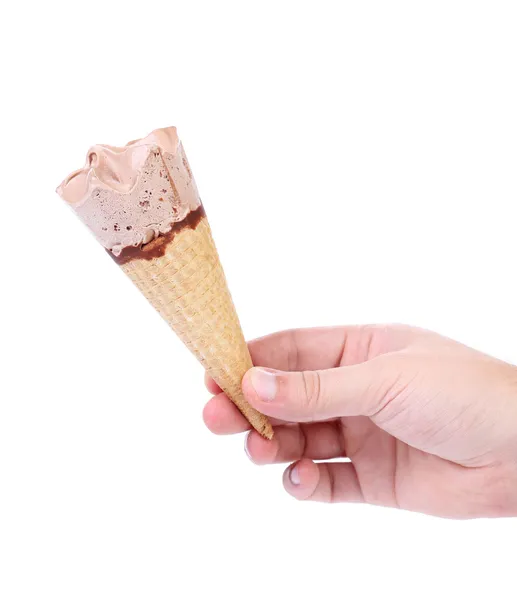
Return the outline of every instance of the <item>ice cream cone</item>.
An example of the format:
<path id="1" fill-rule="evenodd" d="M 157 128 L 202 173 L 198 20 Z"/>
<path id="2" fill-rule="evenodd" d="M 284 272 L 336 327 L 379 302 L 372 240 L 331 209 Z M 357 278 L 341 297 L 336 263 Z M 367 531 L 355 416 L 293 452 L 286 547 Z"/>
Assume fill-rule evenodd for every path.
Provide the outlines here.
<path id="1" fill-rule="evenodd" d="M 252 363 L 218 255 L 192 173 L 175 128 L 166 128 L 153 132 L 145 138 L 131 142 L 122 148 L 97 144 L 89 150 L 85 166 L 67 177 L 58 189 L 59 194 L 66 200 L 111 255 L 204 367 L 208 373 L 235 404 L 252 426 L 265 438 L 272 439 L 273 430 L 268 419 L 248 404 L 241 390 L 242 378 Z"/>

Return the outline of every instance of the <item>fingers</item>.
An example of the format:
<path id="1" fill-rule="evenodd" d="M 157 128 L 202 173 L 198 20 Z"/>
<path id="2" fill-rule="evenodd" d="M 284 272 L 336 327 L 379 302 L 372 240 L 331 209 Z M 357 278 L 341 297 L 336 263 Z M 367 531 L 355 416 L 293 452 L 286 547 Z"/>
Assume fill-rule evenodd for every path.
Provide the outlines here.
<path id="1" fill-rule="evenodd" d="M 219 393 L 212 398 L 205 406 L 203 412 L 203 420 L 210 431 L 216 434 L 225 435 L 243 432 L 250 429 L 250 425 L 234 404 L 228 398 L 224 393 Z"/>
<path id="2" fill-rule="evenodd" d="M 207 374 L 209 373 L 205 373 L 205 386 L 209 392 L 215 395 L 215 394 L 219 394 L 222 390 L 221 389 L 213 379 Z"/>
<path id="3" fill-rule="evenodd" d="M 324 328 L 289 330 L 275 333 L 252 341 L 248 344 L 253 363 L 255 365 L 273 368 L 288 371 L 308 369 L 322 369 L 337 366 L 343 357 L 345 347 L 351 351 L 347 354 L 360 354 L 360 350 L 352 348 L 353 344 L 347 343 L 347 337 L 354 336 L 359 343 L 359 337 L 360 327 L 336 327 L 334 328 Z M 205 385 L 210 393 L 217 394 L 222 390 L 209 375 L 205 373 Z M 364 337 L 369 339 L 369 335 L 365 333 Z"/>
<path id="4" fill-rule="evenodd" d="M 256 409 L 269 416 L 282 420 L 293 422 L 310 422 L 348 416 L 373 416 L 399 394 L 404 387 L 404 355 L 394 357 L 386 355 L 358 365 L 315 371 L 291 372 L 278 371 L 270 369 L 254 368 L 247 372 L 243 380 L 242 388 L 247 399 Z"/>
<path id="5" fill-rule="evenodd" d="M 249 392 L 248 400 L 260 411 L 284 421 L 308 421 L 347 415 L 368 414 L 366 406 L 357 406 L 360 399 L 363 403 L 368 368 L 352 370 L 353 365 L 361 365 L 406 346 L 425 332 L 405 326 L 394 325 L 390 326 L 358 326 L 293 330 L 280 332 L 254 341 L 249 344 L 254 364 L 287 372 L 304 371 L 303 375 L 298 373 L 284 380 L 279 379 L 280 391 L 275 403 L 268 406 L 262 405 L 260 393 L 253 394 L 252 388 L 246 386 L 247 376 L 243 382 L 243 388 Z M 218 433 L 235 433 L 249 429 L 234 406 L 231 410 L 223 403 L 217 402 L 214 406 L 207 407 L 207 426 Z M 347 368 L 348 395 L 359 394 L 354 403 L 342 409 L 337 393 L 342 387 L 341 376 L 345 376 L 344 372 L 336 374 L 341 364 Z M 208 391 L 218 395 L 222 390 L 207 374 L 205 381 Z M 279 401 L 283 393 L 285 407 Z M 364 372 L 362 380 L 359 376 L 359 371 Z M 217 413 L 217 406 L 224 412 Z"/>
<path id="6" fill-rule="evenodd" d="M 294 370 L 325 368 L 336 366 L 343 354 L 343 350 L 346 345 L 347 331 L 350 335 L 359 333 L 359 327 L 335 327 L 333 328 L 319 328 L 281 331 L 252 341 L 248 344 L 253 364 L 287 371 Z M 205 373 L 205 385 L 210 393 L 216 394 L 222 391 L 209 375 Z"/>
<path id="7" fill-rule="evenodd" d="M 205 424 L 212 433 L 222 435 L 226 435 L 240 433 L 249 430 L 251 426 L 236 407 L 223 392 L 221 392 L 211 398 L 205 406 L 203 410 L 203 419 Z M 278 425 L 279 421 L 271 418 L 272 425 Z"/>
<path id="8" fill-rule="evenodd" d="M 276 427 L 273 440 L 267 440 L 252 430 L 246 438 L 246 451 L 250 459 L 256 464 L 261 465 L 277 463 L 293 462 L 305 457 L 317 460 L 321 460 L 345 456 L 344 440 L 340 423 L 334 420 L 333 422 L 317 423 L 305 425 L 285 425 Z"/>
<path id="9" fill-rule="evenodd" d="M 323 502 L 364 502 L 364 498 L 357 475 L 356 471 L 352 463 L 348 462 L 322 463 L 315 463 L 308 459 L 304 459 L 288 467 L 284 473 L 283 480 L 286 491 L 299 500 L 309 500 Z"/>
<path id="10" fill-rule="evenodd" d="M 250 342 L 249 346 L 254 365 L 261 366 L 287 371 L 297 371 L 327 369 L 364 362 L 384 353 L 396 351 L 404 347 L 417 336 L 423 334 L 420 330 L 400 325 L 366 325 L 303 329 L 282 331 Z"/>

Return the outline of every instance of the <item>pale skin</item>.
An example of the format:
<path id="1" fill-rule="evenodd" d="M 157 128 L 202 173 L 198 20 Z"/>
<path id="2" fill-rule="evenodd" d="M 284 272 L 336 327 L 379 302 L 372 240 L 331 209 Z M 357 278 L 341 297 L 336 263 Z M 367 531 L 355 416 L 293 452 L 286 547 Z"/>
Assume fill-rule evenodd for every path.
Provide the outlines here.
<path id="1" fill-rule="evenodd" d="M 243 378 L 243 391 L 250 404 L 271 418 L 276 433 L 270 442 L 251 430 L 246 439 L 247 454 L 255 464 L 290 463 L 283 475 L 285 490 L 297 499 L 330 502 L 364 502 L 452 518 L 517 516 L 517 367 L 498 360 L 431 332 L 399 325 L 341 327 L 284 331 L 253 341 L 249 346 L 255 366 Z M 218 434 L 232 434 L 249 430 L 249 425 L 236 408 L 211 379 L 207 378 L 207 387 L 214 395 L 205 407 L 203 415 L 208 429 Z M 347 457 L 351 461 L 325 462 L 331 459 Z"/>

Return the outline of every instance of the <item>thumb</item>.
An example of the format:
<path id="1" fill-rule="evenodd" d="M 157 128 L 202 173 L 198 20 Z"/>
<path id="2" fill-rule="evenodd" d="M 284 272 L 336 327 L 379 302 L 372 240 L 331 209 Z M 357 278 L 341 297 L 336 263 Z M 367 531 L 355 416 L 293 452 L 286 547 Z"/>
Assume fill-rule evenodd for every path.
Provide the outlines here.
<path id="1" fill-rule="evenodd" d="M 381 410 L 404 389 L 403 380 L 400 370 L 384 355 L 367 362 L 356 365 L 323 370 L 296 372 L 288 372 L 258 367 L 254 367 L 245 374 L 242 384 L 243 392 L 247 399 L 256 409 L 265 414 L 285 421 L 300 422 L 317 421 L 346 416 L 373 416 Z"/>

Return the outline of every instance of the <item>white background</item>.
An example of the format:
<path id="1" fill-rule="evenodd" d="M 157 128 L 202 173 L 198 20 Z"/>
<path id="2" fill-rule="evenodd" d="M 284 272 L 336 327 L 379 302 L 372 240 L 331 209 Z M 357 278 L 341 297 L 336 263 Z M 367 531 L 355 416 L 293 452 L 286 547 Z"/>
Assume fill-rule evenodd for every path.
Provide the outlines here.
<path id="1" fill-rule="evenodd" d="M 2 288 L 0 438 L 0 598 L 5 599 L 63 599 L 276 598 L 515 598 L 516 520 L 447 521 L 370 506 L 299 504 L 283 491 L 280 467 L 255 467 L 243 454 L 243 436 L 215 438 L 202 425 L 201 412 L 206 399 L 201 368 L 53 191 L 67 173 L 82 165 L 88 147 L 95 143 L 122 144 L 161 126 L 177 124 L 192 165 L 247 338 L 294 326 L 398 321 L 430 328 L 517 364 L 517 296 L 515 287 L 517 162 L 517 8 L 514 1 L 278 1 L 56 2 L 6 3 L 1 10 Z"/>

